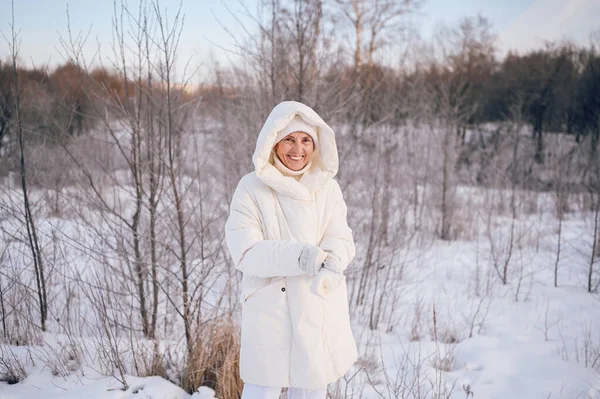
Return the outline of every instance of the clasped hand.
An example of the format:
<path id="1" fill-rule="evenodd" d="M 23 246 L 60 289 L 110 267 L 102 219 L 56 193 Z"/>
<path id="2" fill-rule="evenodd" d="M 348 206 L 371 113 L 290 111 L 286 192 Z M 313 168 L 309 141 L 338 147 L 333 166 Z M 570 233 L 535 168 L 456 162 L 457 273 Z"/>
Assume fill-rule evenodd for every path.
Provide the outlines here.
<path id="1" fill-rule="evenodd" d="M 342 282 L 344 278 L 340 260 L 338 256 L 331 252 L 327 252 L 316 246 L 311 245 L 307 245 L 301 253 L 299 261 L 300 268 L 308 274 L 314 277 L 311 286 L 311 292 L 316 295 L 324 299 L 326 297 L 336 290 Z"/>

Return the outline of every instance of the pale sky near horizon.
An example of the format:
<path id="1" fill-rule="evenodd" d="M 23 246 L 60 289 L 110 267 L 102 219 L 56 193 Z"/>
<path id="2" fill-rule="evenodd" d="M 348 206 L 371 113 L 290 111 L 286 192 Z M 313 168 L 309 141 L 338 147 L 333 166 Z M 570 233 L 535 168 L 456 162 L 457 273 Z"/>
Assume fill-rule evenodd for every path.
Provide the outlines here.
<path id="1" fill-rule="evenodd" d="M 600 28 L 600 0 L 507 0 L 501 1 L 475 0 L 450 1 L 446 0 L 425 0 L 423 7 L 413 21 L 426 39 L 439 22 L 453 27 L 462 16 L 473 16 L 480 13 L 491 21 L 498 36 L 501 54 L 510 49 L 521 52 L 541 47 L 544 41 L 568 38 L 583 46 L 589 44 L 589 35 L 592 30 Z M 65 59 L 60 53 L 60 37 L 67 38 L 67 4 L 73 32 L 90 31 L 86 53 L 89 58 L 99 41 L 104 46 L 112 41 L 113 0 L 14 0 L 15 12 L 15 25 L 20 31 L 21 46 L 20 57 L 25 63 L 38 65 L 62 63 Z M 254 12 L 258 0 L 182 0 L 185 24 L 180 47 L 181 54 L 198 62 L 205 62 L 211 57 L 221 62 L 227 62 L 226 52 L 212 43 L 227 47 L 231 47 L 231 40 L 220 24 L 234 31 L 241 33 L 232 13 L 248 23 L 248 18 L 243 16 L 243 4 Z M 6 37 L 10 34 L 11 0 L 0 0 L 0 30 Z M 161 0 L 160 5 L 172 16 L 178 7 L 180 0 Z M 0 60 L 8 57 L 8 44 L 0 36 Z M 138 0 L 127 0 L 128 5 L 137 4 Z"/>

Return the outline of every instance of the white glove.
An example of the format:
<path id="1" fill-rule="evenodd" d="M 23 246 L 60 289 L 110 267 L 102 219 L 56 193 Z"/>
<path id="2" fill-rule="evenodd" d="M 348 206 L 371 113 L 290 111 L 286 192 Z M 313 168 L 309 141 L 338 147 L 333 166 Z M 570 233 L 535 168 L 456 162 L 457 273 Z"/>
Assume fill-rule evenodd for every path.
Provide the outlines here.
<path id="1" fill-rule="evenodd" d="M 339 287 L 343 280 L 344 276 L 325 268 L 322 268 L 313 279 L 311 286 L 311 292 L 316 295 L 324 299 L 332 293 Z"/>
<path id="2" fill-rule="evenodd" d="M 318 247 L 313 245 L 307 245 L 302 251 L 300 255 L 299 262 L 299 266 L 303 271 L 312 276 L 315 276 L 322 266 L 328 254 L 326 253 Z"/>
<path id="3" fill-rule="evenodd" d="M 325 260 L 323 267 L 333 272 L 338 274 L 343 275 L 343 270 L 341 266 L 341 261 L 339 257 L 335 254 L 331 252 L 327 252 L 327 257 Z"/>

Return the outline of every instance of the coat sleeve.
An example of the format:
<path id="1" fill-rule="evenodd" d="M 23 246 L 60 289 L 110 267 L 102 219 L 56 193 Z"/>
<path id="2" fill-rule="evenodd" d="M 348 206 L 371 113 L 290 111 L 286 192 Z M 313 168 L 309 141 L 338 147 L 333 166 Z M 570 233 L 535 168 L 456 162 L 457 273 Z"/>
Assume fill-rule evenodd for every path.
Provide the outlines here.
<path id="1" fill-rule="evenodd" d="M 320 246 L 325 252 L 332 253 L 339 258 L 342 269 L 346 270 L 350 262 L 354 259 L 355 253 L 355 246 L 353 238 L 352 231 L 347 223 L 347 206 L 344 200 L 342 192 L 338 183 L 334 179 L 330 198 L 334 204 L 331 217 L 326 227 Z"/>
<path id="2" fill-rule="evenodd" d="M 260 219 L 260 214 L 254 201 L 241 182 L 234 193 L 230 208 L 230 213 L 225 226 L 226 242 L 236 268 L 245 274 L 265 278 L 280 276 L 291 276 L 300 275 L 305 273 L 299 266 L 300 254 L 306 245 L 295 241 L 265 240 Z"/>

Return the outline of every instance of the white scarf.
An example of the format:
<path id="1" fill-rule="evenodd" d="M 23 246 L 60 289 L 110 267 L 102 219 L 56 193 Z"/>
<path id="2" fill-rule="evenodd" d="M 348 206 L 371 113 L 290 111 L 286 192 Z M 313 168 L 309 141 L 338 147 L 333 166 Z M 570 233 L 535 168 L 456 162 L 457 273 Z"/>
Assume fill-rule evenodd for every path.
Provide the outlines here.
<path id="1" fill-rule="evenodd" d="M 299 181 L 304 173 L 310 169 L 312 162 L 312 160 L 307 163 L 301 170 L 295 171 L 288 168 L 283 163 L 279 158 L 275 152 L 273 157 L 274 165 L 277 169 L 283 176 L 292 177 L 298 181 Z"/>

